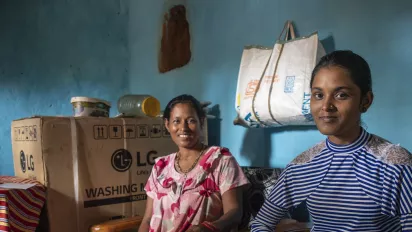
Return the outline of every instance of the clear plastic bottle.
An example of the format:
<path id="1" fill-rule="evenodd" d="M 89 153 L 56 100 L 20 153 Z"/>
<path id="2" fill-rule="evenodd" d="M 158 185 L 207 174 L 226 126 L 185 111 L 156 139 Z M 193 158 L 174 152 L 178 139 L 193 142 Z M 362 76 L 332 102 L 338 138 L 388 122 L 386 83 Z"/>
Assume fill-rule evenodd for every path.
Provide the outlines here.
<path id="1" fill-rule="evenodd" d="M 157 99 L 152 96 L 148 95 L 136 95 L 128 94 L 130 95 L 125 95 L 120 98 L 117 103 L 117 107 L 119 112 L 126 116 L 144 116 L 155 117 L 159 115 L 160 111 L 160 103 Z"/>

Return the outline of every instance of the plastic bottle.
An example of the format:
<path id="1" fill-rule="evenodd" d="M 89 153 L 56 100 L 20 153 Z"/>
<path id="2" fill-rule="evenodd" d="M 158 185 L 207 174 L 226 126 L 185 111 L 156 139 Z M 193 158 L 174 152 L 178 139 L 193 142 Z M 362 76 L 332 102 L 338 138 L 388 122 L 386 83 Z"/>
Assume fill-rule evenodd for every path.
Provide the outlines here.
<path id="1" fill-rule="evenodd" d="M 126 116 L 142 116 L 157 117 L 160 112 L 160 102 L 155 98 L 149 95 L 133 95 L 129 94 L 131 95 L 125 95 L 118 99 L 117 105 L 119 113 L 121 113 Z"/>

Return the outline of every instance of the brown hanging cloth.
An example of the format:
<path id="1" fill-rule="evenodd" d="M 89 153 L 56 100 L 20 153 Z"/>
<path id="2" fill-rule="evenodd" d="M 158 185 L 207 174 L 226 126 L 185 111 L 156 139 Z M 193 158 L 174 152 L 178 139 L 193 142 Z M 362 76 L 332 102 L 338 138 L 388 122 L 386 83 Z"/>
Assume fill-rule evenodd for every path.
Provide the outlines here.
<path id="1" fill-rule="evenodd" d="M 190 41 L 189 24 L 186 18 L 186 9 L 184 5 L 176 5 L 169 10 L 169 14 L 165 13 L 162 29 L 162 33 L 161 46 L 160 50 L 158 67 L 160 73 L 164 73 L 173 70 L 173 69 L 182 67 L 188 63 L 191 58 Z"/>

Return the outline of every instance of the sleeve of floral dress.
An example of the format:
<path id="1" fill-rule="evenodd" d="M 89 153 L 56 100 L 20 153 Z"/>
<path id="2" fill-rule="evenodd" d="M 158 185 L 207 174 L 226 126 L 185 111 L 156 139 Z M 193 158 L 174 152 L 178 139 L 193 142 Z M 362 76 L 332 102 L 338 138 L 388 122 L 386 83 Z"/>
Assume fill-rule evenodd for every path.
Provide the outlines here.
<path id="1" fill-rule="evenodd" d="M 237 187 L 251 185 L 237 162 L 228 149 L 222 148 L 221 152 L 222 156 L 219 165 L 219 174 L 218 183 L 220 191 L 222 195 L 227 191 Z"/>
<path id="2" fill-rule="evenodd" d="M 147 196 L 155 200 L 157 192 L 157 187 L 155 183 L 155 181 L 157 177 L 156 165 L 154 165 L 152 169 L 151 173 L 147 181 L 144 189 L 145 189 Z"/>

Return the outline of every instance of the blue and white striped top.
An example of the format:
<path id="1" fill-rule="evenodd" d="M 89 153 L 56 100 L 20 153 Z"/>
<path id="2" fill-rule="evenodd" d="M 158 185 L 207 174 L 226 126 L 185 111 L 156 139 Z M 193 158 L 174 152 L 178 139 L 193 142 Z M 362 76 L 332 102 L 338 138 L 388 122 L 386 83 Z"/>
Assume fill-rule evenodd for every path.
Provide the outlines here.
<path id="1" fill-rule="evenodd" d="M 250 227 L 252 232 L 269 231 L 274 231 L 277 224 L 289 208 L 305 201 L 313 220 L 312 232 L 355 231 L 376 231 L 383 232 L 412 231 L 412 155 L 406 150 L 362 129 L 360 137 L 352 144 L 343 146 L 334 144 L 328 140 L 318 144 L 297 157 L 287 166 Z"/>

